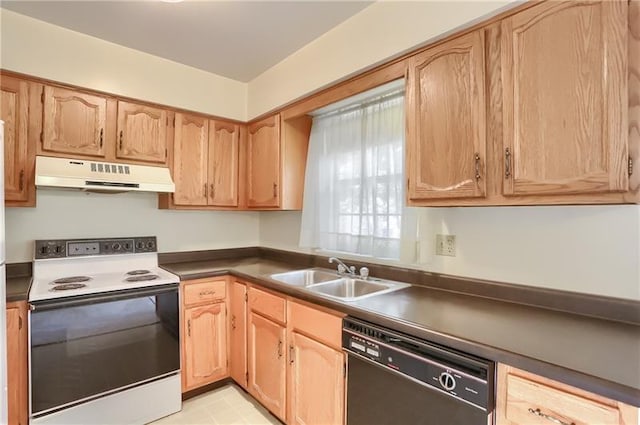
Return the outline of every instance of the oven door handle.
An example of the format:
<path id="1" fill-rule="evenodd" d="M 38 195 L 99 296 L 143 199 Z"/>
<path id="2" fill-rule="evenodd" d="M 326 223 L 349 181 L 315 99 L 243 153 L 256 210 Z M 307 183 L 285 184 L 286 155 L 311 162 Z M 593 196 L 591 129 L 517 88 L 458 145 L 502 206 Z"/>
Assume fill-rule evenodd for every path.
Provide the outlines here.
<path id="1" fill-rule="evenodd" d="M 124 290 L 83 295 L 71 297 L 58 298 L 29 302 L 29 307 L 31 311 L 43 311 L 108 302 L 147 296 L 153 296 L 178 291 L 179 285 L 177 282 L 170 284 L 139 288 L 135 288 Z"/>

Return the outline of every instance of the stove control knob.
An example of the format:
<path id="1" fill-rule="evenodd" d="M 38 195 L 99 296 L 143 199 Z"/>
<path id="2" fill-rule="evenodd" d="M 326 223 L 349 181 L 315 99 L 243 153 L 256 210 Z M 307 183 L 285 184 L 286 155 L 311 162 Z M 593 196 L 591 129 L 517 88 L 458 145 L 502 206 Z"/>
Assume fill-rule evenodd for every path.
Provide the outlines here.
<path id="1" fill-rule="evenodd" d="M 447 372 L 442 372 L 439 377 L 439 381 L 441 385 L 444 389 L 448 391 L 452 391 L 455 389 L 456 385 L 456 381 L 454 377 L 449 373 Z"/>
<path id="2" fill-rule="evenodd" d="M 120 250 L 121 246 L 120 243 L 115 243 L 112 245 L 112 249 L 115 251 L 116 251 Z"/>
<path id="3" fill-rule="evenodd" d="M 148 243 L 147 241 L 147 248 L 150 249 L 154 249 L 155 247 L 155 245 L 153 241 L 149 241 Z"/>
<path id="4" fill-rule="evenodd" d="M 136 244 L 136 248 L 139 249 L 144 249 L 145 245 L 143 241 L 138 241 Z"/>

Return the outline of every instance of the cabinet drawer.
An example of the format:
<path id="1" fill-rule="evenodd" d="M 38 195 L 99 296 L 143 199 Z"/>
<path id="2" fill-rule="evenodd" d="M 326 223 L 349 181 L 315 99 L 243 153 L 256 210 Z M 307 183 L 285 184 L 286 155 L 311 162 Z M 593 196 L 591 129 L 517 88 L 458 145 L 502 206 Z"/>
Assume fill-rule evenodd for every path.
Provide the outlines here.
<path id="1" fill-rule="evenodd" d="M 226 279 L 222 279 L 218 280 L 212 280 L 196 281 L 185 284 L 183 289 L 184 299 L 184 304 L 188 306 L 189 305 L 200 304 L 215 301 L 224 300 L 226 295 Z"/>
<path id="2" fill-rule="evenodd" d="M 249 288 L 249 293 L 248 298 L 250 310 L 272 319 L 282 324 L 286 323 L 286 300 L 283 298 L 278 296 L 252 287 L 253 288 Z"/>
<path id="3" fill-rule="evenodd" d="M 506 416 L 510 423 L 528 425 L 546 425 L 550 423 L 559 423 L 593 425 L 614 425 L 621 424 L 619 410 L 613 406 L 608 406 L 587 398 L 561 391 L 552 387 L 521 377 L 509 374 L 506 381 L 507 385 Z"/>
<path id="4" fill-rule="evenodd" d="M 323 343 L 339 350 L 341 349 L 342 317 L 337 314 L 332 314 L 295 302 L 288 301 L 288 321 L 292 329 L 300 332 L 314 338 Z"/>

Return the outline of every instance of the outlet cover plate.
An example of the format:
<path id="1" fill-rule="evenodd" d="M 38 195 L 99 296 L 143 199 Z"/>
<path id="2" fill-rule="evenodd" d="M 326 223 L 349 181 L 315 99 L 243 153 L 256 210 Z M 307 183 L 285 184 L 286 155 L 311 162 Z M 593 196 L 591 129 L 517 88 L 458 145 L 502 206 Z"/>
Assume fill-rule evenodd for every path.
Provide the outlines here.
<path id="1" fill-rule="evenodd" d="M 449 256 L 456 257 L 456 236 L 454 235 L 436 234 L 436 255 Z"/>

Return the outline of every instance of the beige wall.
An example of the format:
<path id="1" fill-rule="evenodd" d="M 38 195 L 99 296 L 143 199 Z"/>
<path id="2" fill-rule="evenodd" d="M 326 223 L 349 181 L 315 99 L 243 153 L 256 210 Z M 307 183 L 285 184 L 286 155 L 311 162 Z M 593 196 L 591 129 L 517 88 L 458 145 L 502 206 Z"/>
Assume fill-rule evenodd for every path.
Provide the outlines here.
<path id="1" fill-rule="evenodd" d="M 55 189 L 44 189 L 37 192 L 38 208 L 5 208 L 7 263 L 33 260 L 33 241 L 38 239 L 144 236 L 157 236 L 159 252 L 166 252 L 227 248 L 234 247 L 258 246 L 259 212 L 218 212 L 157 210 L 157 195 L 148 193 L 100 194 L 91 194 L 78 191 Z"/>
<path id="2" fill-rule="evenodd" d="M 515 4 L 515 0 L 488 1 L 484 0 L 448 1 L 385 1 L 377 2 L 342 23 L 263 73 L 249 83 L 248 117 L 252 118 L 358 72 L 436 39 Z"/>
<path id="3" fill-rule="evenodd" d="M 247 84 L 223 77 L 66 29 L 0 8 L 0 67 L 14 71 L 62 82 L 205 113 L 241 120 L 246 120 Z"/>
<path id="4" fill-rule="evenodd" d="M 640 300 L 640 205 L 619 206 L 540 207 L 460 208 L 420 208 L 422 264 L 405 266 L 441 273 L 630 299 Z M 264 212 L 260 218 L 260 245 L 309 253 L 309 250 L 298 248 L 301 212 Z M 456 234 L 457 257 L 434 256 L 436 233 Z"/>

